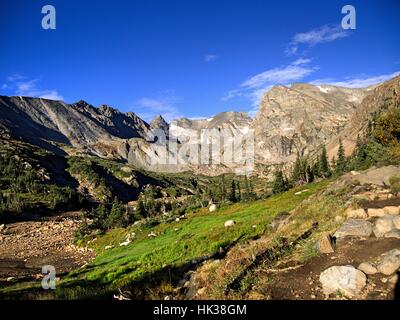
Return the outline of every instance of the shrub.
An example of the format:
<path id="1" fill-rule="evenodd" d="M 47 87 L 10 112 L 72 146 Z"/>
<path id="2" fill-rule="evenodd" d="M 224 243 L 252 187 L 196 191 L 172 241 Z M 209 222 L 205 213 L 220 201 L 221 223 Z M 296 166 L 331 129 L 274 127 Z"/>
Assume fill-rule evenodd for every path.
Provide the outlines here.
<path id="1" fill-rule="evenodd" d="M 400 175 L 394 175 L 396 176 L 392 176 L 389 181 L 391 186 L 391 191 L 394 195 L 398 195 L 400 192 Z"/>

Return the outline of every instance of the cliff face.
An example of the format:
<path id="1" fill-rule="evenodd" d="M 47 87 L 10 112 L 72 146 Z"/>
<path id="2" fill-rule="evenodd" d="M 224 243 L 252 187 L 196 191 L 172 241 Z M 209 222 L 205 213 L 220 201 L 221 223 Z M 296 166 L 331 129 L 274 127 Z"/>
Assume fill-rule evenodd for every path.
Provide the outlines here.
<path id="1" fill-rule="evenodd" d="M 294 160 L 297 154 L 304 155 L 312 153 L 320 146 L 327 143 L 343 129 L 360 103 L 366 97 L 373 92 L 369 89 L 350 89 L 326 85 L 316 86 L 305 84 L 294 84 L 290 87 L 282 86 L 275 86 L 269 92 L 265 94 L 261 102 L 259 111 L 254 120 L 251 127 L 255 130 L 256 160 L 263 163 L 280 163 Z"/>
<path id="2" fill-rule="evenodd" d="M 399 76 L 392 79 L 370 89 L 369 94 L 365 97 L 352 114 L 349 120 L 341 131 L 337 136 L 330 139 L 327 147 L 328 155 L 331 157 L 337 154 L 337 152 L 339 145 L 339 139 L 341 139 L 345 148 L 346 155 L 350 155 L 355 146 L 358 135 L 362 136 L 367 129 L 369 121 L 372 117 L 374 113 L 389 106 L 400 106 L 400 76 Z"/>

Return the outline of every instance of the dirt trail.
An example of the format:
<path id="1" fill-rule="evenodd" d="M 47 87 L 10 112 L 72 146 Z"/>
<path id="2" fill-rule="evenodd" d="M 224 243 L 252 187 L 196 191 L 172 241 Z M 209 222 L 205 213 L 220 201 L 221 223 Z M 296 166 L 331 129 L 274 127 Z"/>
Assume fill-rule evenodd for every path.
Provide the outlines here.
<path id="1" fill-rule="evenodd" d="M 51 265 L 55 267 L 57 274 L 67 272 L 80 267 L 94 258 L 94 253 L 84 249 L 78 248 L 73 245 L 74 233 L 79 224 L 79 212 L 66 212 L 53 217 L 43 218 L 39 220 L 10 223 L 5 226 L 0 232 L 0 279 L 15 278 L 27 278 L 31 277 L 36 278 L 40 276 L 42 266 L 47 265 Z"/>
<path id="2" fill-rule="evenodd" d="M 324 299 L 325 297 L 321 289 L 321 285 L 319 281 L 320 274 L 329 267 L 337 265 L 352 265 L 356 267 L 362 262 L 374 260 L 384 253 L 392 249 L 400 247 L 400 239 L 385 239 L 369 238 L 365 240 L 355 240 L 339 242 L 335 253 L 322 255 L 312 259 L 302 266 L 291 264 L 280 266 L 280 269 L 288 268 L 288 272 L 268 272 L 268 270 L 259 270 L 260 279 L 267 277 L 272 280 L 272 284 L 267 286 L 255 289 L 270 299 Z M 363 291 L 362 295 L 357 297 L 357 299 L 394 299 L 394 285 L 386 281 L 391 277 L 380 274 L 374 275 L 369 275 L 367 286 Z"/>

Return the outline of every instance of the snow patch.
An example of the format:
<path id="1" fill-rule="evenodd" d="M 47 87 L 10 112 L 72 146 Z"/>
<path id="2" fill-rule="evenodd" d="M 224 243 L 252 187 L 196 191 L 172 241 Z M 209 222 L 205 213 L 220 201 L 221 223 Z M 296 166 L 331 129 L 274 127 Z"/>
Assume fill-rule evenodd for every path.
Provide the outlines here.
<path id="1" fill-rule="evenodd" d="M 328 93 L 330 90 L 330 88 L 324 87 L 326 88 L 319 86 L 317 86 L 321 92 Z"/>

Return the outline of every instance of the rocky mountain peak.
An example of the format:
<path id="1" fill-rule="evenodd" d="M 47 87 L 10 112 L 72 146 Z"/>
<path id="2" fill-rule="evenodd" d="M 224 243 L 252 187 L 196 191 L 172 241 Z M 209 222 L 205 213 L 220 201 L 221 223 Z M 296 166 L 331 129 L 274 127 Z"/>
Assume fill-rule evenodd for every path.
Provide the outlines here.
<path id="1" fill-rule="evenodd" d="M 150 123 L 151 128 L 157 129 L 161 129 L 165 132 L 168 132 L 169 128 L 169 124 L 166 121 L 161 115 L 157 115 Z"/>
<path id="2" fill-rule="evenodd" d="M 111 106 L 104 104 L 105 105 L 101 105 L 98 109 L 99 113 L 100 113 L 107 117 L 111 117 L 115 115 L 116 114 L 120 114 L 120 112 L 116 109 L 111 107 Z"/>

